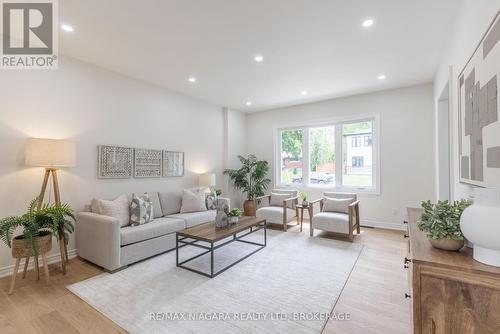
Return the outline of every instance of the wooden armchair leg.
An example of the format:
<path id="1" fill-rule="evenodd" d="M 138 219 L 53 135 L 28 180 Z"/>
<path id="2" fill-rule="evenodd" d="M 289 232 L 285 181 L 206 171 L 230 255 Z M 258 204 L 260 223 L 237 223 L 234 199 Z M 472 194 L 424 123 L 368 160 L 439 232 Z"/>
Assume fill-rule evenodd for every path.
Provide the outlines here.
<path id="1" fill-rule="evenodd" d="M 360 234 L 360 225 L 358 221 L 357 228 L 357 234 Z"/>

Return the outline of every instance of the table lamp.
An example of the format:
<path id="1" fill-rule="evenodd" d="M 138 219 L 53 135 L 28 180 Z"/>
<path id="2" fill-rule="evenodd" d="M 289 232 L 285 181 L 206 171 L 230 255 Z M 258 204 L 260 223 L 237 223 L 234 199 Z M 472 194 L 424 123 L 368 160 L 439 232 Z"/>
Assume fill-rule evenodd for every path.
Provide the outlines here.
<path id="1" fill-rule="evenodd" d="M 209 188 L 212 193 L 214 188 L 216 184 L 216 174 L 212 173 L 207 173 L 205 174 L 200 174 L 198 177 L 198 183 L 200 187 L 204 187 Z"/>
<path id="2" fill-rule="evenodd" d="M 76 152 L 74 142 L 63 140 L 36 138 L 31 138 L 27 140 L 25 150 L 25 165 L 35 167 L 45 167 L 45 173 L 40 194 L 38 198 L 38 209 L 42 206 L 50 176 L 52 176 L 55 202 L 57 204 L 61 203 L 60 193 L 57 174 L 57 170 L 61 168 L 72 167 L 76 165 Z M 65 262 L 68 261 L 67 246 L 65 242 L 60 242 L 62 266 L 65 275 Z M 60 231 L 60 241 L 61 239 L 61 234 L 64 231 Z"/>

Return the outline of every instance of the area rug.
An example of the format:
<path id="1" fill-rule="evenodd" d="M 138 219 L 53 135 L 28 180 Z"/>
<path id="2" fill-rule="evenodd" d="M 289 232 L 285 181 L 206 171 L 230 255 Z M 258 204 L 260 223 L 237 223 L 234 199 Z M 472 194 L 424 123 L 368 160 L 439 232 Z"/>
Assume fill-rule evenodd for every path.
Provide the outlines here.
<path id="1" fill-rule="evenodd" d="M 320 333 L 324 326 L 361 252 L 362 245 L 316 237 L 312 238 L 304 233 L 268 231 L 267 247 L 212 279 L 175 266 L 175 251 L 163 254 L 133 265 L 126 269 L 113 274 L 106 273 L 72 285 L 68 289 L 130 333 L 289 333 Z M 244 243 L 234 242 L 215 251 L 216 270 L 252 251 L 255 246 Z M 209 271 L 209 255 L 205 255 L 188 264 L 193 268 Z M 191 247 L 183 247 L 179 259 L 185 259 L 201 251 Z M 260 241 L 262 231 L 248 236 L 248 240 Z"/>

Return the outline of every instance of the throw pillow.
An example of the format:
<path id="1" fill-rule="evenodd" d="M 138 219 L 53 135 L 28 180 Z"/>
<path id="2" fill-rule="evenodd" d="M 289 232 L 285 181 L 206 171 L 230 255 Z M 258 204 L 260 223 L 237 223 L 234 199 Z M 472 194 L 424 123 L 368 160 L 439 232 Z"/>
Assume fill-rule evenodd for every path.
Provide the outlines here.
<path id="1" fill-rule="evenodd" d="M 323 210 L 325 212 L 335 212 L 348 214 L 349 212 L 349 205 L 355 200 L 352 198 L 340 199 L 330 198 L 326 198 L 324 199 Z"/>
<path id="2" fill-rule="evenodd" d="M 205 197 L 205 193 L 201 192 L 193 192 L 195 191 L 185 189 L 183 192 L 181 209 L 181 213 L 197 212 L 202 211 L 207 211 L 206 201 Z"/>
<path id="3" fill-rule="evenodd" d="M 216 204 L 217 199 L 216 195 L 212 194 L 214 193 L 210 193 L 206 195 L 206 206 L 208 210 L 216 210 L 217 208 L 217 202 Z"/>
<path id="4" fill-rule="evenodd" d="M 126 195 L 122 195 L 114 200 L 93 199 L 91 206 L 92 212 L 103 215 L 115 218 L 119 221 L 121 227 L 129 225 L 129 204 L 128 199 Z"/>
<path id="5" fill-rule="evenodd" d="M 135 226 L 144 224 L 148 223 L 152 220 L 153 214 L 153 206 L 148 194 L 144 192 L 144 194 L 140 196 L 132 195 L 132 200 L 130 206 L 130 223 Z"/>
<path id="6" fill-rule="evenodd" d="M 270 204 L 268 205 L 273 206 L 278 206 L 283 207 L 283 201 L 288 199 L 293 196 L 289 195 L 291 194 L 285 194 L 271 193 Z"/>

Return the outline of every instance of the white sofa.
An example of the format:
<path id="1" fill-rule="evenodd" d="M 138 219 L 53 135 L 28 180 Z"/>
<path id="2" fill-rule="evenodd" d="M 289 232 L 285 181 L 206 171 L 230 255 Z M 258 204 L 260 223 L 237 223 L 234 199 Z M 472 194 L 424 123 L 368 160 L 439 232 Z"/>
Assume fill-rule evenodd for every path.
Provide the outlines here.
<path id="1" fill-rule="evenodd" d="M 185 213 L 180 213 L 182 193 L 164 192 L 147 192 L 153 204 L 154 218 L 151 222 L 141 225 L 120 227 L 118 219 L 90 212 L 81 212 L 77 214 L 76 233 L 76 239 L 78 256 L 109 271 L 115 271 L 135 262 L 171 250 L 175 248 L 175 232 L 190 227 L 215 220 L 216 210 Z M 229 199 L 225 198 L 218 198 L 230 206 Z"/>

